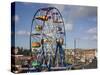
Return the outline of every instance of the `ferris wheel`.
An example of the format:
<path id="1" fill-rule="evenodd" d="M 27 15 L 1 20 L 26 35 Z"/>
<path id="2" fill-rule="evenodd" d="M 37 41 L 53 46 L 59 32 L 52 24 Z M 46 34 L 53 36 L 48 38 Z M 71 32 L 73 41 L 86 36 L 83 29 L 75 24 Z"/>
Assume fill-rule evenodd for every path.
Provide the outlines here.
<path id="1" fill-rule="evenodd" d="M 63 66 L 64 62 L 64 50 L 66 47 L 66 36 L 64 23 L 63 18 L 61 14 L 57 8 L 53 7 L 49 7 L 45 8 L 42 8 L 38 9 L 33 17 L 31 28 L 30 39 L 30 44 L 31 52 L 33 57 L 33 61 L 34 59 L 37 63 L 38 62 L 43 66 L 50 67 L 48 68 L 52 67 L 56 67 Z"/>

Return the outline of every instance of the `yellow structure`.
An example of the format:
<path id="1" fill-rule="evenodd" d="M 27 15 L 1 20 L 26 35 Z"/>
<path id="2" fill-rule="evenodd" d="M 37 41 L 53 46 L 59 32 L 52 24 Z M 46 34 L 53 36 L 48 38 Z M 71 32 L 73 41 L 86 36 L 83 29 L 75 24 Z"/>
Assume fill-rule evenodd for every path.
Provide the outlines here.
<path id="1" fill-rule="evenodd" d="M 46 16 L 39 16 L 35 18 L 43 21 L 48 21 L 48 17 Z"/>

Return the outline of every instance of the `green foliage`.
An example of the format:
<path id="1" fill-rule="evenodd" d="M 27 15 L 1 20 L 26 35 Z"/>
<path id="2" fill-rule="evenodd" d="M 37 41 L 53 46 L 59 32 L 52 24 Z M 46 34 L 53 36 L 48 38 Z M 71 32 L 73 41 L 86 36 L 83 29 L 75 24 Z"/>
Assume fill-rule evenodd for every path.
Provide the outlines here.
<path id="1" fill-rule="evenodd" d="M 31 53 L 29 49 L 25 49 L 17 47 L 18 49 L 18 55 L 30 56 Z"/>

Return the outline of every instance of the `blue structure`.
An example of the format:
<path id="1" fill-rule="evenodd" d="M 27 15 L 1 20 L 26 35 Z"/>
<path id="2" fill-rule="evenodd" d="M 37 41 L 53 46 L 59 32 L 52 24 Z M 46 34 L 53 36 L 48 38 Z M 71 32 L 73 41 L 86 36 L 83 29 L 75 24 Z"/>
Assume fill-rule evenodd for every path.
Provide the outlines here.
<path id="1" fill-rule="evenodd" d="M 65 58 L 64 53 L 64 48 L 63 50 L 62 46 L 60 42 L 57 42 L 55 55 L 55 60 L 54 58 L 55 62 L 57 57 L 57 53 L 59 50 L 60 58 L 60 64 L 63 68 L 64 64 L 64 56 Z"/>

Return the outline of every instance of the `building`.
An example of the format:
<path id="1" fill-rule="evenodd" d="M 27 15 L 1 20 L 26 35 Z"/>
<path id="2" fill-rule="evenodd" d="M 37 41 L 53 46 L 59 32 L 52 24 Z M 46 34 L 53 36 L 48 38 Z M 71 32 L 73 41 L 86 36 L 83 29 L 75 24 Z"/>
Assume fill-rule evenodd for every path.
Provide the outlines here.
<path id="1" fill-rule="evenodd" d="M 65 60 L 69 63 L 73 64 L 74 63 L 85 62 L 83 63 L 88 62 L 92 62 L 92 60 L 96 57 L 97 53 L 97 50 L 95 49 L 66 49 L 65 52 Z"/>

